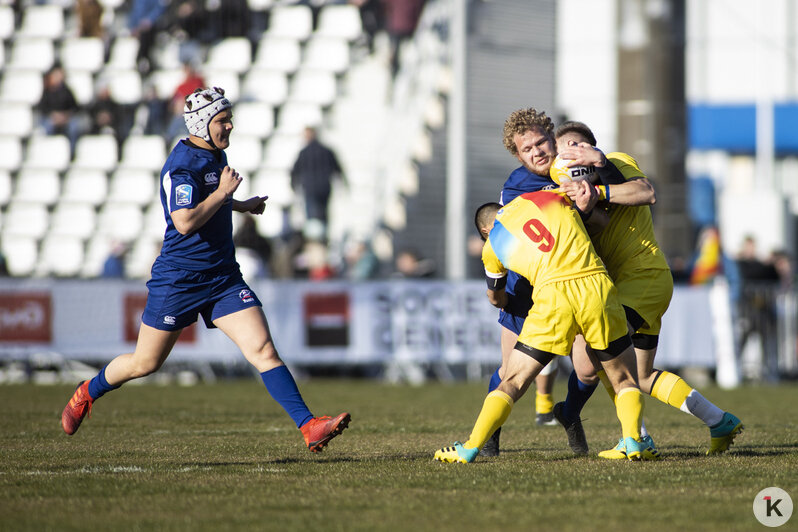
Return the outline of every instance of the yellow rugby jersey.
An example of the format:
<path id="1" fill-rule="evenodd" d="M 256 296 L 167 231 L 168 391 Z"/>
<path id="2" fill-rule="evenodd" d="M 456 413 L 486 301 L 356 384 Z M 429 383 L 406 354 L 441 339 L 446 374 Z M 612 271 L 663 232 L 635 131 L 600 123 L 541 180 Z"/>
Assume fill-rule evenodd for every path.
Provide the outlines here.
<path id="1" fill-rule="evenodd" d="M 597 252 L 602 259 L 611 277 L 615 280 L 622 269 L 669 269 L 666 259 L 655 238 L 651 209 L 647 206 L 629 206 L 609 204 L 605 207 L 610 217 L 609 224 L 593 237 L 593 243 Z M 645 177 L 634 158 L 627 154 L 613 151 L 605 156 L 621 171 L 626 181 L 638 177 Z"/>
<path id="2" fill-rule="evenodd" d="M 536 288 L 552 282 L 568 280 L 606 271 L 594 248 L 579 216 L 568 198 L 555 191 L 539 191 L 521 195 L 506 205 L 498 212 L 495 223 L 483 248 L 482 257 L 487 277 L 500 278 L 506 275 L 507 270 L 511 270 L 526 278 Z"/>

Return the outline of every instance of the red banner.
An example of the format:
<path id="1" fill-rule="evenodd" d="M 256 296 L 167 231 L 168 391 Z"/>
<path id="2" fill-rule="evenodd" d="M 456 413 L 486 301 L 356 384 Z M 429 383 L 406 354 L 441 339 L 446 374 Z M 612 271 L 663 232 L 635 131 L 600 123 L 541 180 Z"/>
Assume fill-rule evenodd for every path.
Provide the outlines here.
<path id="1" fill-rule="evenodd" d="M 23 342 L 50 343 L 52 339 L 52 301 L 49 293 L 36 293 L 17 292 L 10 294 L 0 294 L 0 341 L 11 342 Z"/>

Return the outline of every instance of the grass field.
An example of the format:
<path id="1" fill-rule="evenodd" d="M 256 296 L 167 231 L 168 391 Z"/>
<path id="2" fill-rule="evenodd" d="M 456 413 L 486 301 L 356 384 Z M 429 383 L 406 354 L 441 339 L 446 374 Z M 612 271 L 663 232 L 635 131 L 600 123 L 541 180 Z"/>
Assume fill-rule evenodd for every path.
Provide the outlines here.
<path id="1" fill-rule="evenodd" d="M 709 440 L 708 430 L 696 419 L 652 400 L 646 400 L 647 424 L 665 458 L 659 462 L 607 462 L 596 457 L 596 452 L 617 442 L 620 428 L 606 395 L 599 389 L 583 413 L 592 455 L 580 458 L 570 455 L 561 427 L 535 427 L 532 393 L 517 404 L 503 431 L 503 455 L 466 465 L 433 462 L 433 450 L 456 440 L 466 440 L 486 393 L 486 384 L 429 384 L 421 387 L 393 386 L 365 380 L 310 380 L 299 385 L 316 416 L 350 410 L 353 424 L 320 455 L 310 454 L 287 415 L 270 399 L 261 383 L 248 379 L 194 387 L 128 386 L 96 402 L 92 415 L 72 438 L 61 432 L 59 417 L 73 387 L 20 385 L 0 386 L 3 408 L 0 439 L 0 530 L 415 530 L 582 530 L 766 531 L 752 513 L 753 498 L 764 487 L 781 486 L 798 502 L 798 386 L 744 387 L 734 391 L 706 388 L 703 395 L 741 418 L 747 427 L 729 453 L 718 457 L 704 456 Z M 778 530 L 798 530 L 798 515 L 794 517 Z M 558 381 L 554 397 L 564 397 L 564 381 Z"/>

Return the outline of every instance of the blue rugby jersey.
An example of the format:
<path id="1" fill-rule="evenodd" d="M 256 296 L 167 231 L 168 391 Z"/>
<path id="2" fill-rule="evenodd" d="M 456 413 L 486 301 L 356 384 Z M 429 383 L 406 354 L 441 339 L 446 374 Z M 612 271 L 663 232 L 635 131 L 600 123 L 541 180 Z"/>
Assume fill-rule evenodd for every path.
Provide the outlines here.
<path id="1" fill-rule="evenodd" d="M 232 198 L 227 200 L 209 220 L 196 231 L 182 236 L 176 229 L 170 213 L 179 209 L 195 207 L 217 189 L 222 170 L 227 164 L 226 154 L 222 151 L 211 151 L 194 146 L 183 140 L 175 146 L 162 169 L 160 179 L 160 195 L 167 226 L 165 232 L 163 246 L 158 260 L 176 268 L 193 271 L 213 271 L 236 265 L 232 231 Z"/>
<path id="2" fill-rule="evenodd" d="M 531 172 L 526 167 L 522 166 L 513 171 L 505 182 L 501 192 L 499 203 L 503 205 L 507 204 L 518 196 L 526 193 L 539 191 L 550 185 L 552 189 L 557 185 L 547 176 L 540 176 Z"/>

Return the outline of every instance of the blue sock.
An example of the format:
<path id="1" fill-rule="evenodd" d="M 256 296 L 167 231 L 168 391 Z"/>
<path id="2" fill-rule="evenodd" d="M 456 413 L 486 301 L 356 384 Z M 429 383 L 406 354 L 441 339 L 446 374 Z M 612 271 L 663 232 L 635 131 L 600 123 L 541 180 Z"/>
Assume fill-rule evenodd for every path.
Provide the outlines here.
<path id="1" fill-rule="evenodd" d="M 106 393 L 119 388 L 119 385 L 115 386 L 109 384 L 106 379 L 105 375 L 106 365 L 97 375 L 89 381 L 88 390 L 90 396 L 95 400 L 99 398 Z"/>
<path id="2" fill-rule="evenodd" d="M 295 423 L 298 428 L 311 420 L 313 416 L 304 402 L 293 377 L 286 366 L 278 366 L 278 367 L 260 374 L 269 394 L 275 399 L 289 415 Z"/>
<path id="3" fill-rule="evenodd" d="M 501 378 L 499 375 L 499 367 L 491 377 L 489 384 L 489 393 L 495 390 L 501 382 Z"/>
<path id="4" fill-rule="evenodd" d="M 588 400 L 596 389 L 597 384 L 591 385 L 586 384 L 580 381 L 573 370 L 569 378 L 567 396 L 562 411 L 563 417 L 568 421 L 573 421 L 579 419 L 582 410 Z"/>

